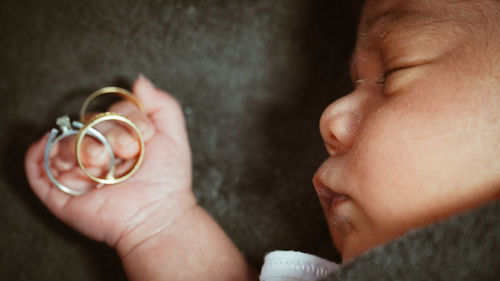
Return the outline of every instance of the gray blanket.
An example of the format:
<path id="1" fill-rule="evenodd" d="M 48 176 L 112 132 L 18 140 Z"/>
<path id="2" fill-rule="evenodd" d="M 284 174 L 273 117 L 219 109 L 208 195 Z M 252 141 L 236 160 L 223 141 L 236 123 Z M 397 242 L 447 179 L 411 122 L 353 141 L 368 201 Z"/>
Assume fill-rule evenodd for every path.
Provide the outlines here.
<path id="1" fill-rule="evenodd" d="M 352 262 L 344 266 L 337 272 L 325 280 L 331 281 L 392 280 L 423 280 L 484 281 L 500 280 L 500 200 L 456 216 L 425 228 L 414 230 L 398 240 L 379 247 L 361 256 Z"/>

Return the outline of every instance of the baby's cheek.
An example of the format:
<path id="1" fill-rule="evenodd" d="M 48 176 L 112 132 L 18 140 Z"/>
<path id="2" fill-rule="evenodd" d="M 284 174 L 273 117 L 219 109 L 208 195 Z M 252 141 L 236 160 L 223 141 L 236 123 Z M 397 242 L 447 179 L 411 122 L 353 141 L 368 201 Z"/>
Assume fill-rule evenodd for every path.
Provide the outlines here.
<path id="1" fill-rule="evenodd" d="M 433 162 L 435 148 L 430 140 L 419 139 L 418 131 L 419 127 L 415 121 L 399 116 L 389 116 L 381 112 L 380 117 L 373 119 L 369 126 L 365 127 L 355 147 L 356 157 L 352 160 L 353 171 L 356 175 L 356 184 L 362 205 L 367 215 L 371 217 L 374 224 L 378 224 L 386 220 L 388 224 L 405 222 L 405 214 L 418 212 L 421 207 L 421 201 L 432 199 L 432 191 L 436 185 L 432 180 L 437 178 L 435 174 L 439 173 L 440 167 Z"/>
<path id="2" fill-rule="evenodd" d="M 460 199 L 460 187 L 469 181 L 466 168 L 468 153 L 467 144 L 471 144 L 470 139 L 465 135 L 463 126 L 467 123 L 466 113 L 455 110 L 461 108 L 459 104 L 451 102 L 439 105 L 423 94 L 420 98 L 412 101 L 399 98 L 400 104 L 390 103 L 376 112 L 361 130 L 357 142 L 353 148 L 355 157 L 351 159 L 351 170 L 355 177 L 359 205 L 374 231 L 386 232 L 387 235 L 401 235 L 408 229 L 430 223 L 454 211 L 454 206 Z M 403 107 L 404 101 L 411 106 Z"/>

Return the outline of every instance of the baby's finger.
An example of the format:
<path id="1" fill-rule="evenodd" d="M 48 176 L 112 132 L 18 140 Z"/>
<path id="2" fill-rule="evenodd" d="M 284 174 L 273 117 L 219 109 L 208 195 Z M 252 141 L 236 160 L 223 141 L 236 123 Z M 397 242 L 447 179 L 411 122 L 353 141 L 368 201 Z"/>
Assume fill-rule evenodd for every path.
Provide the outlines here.
<path id="1" fill-rule="evenodd" d="M 140 144 L 138 139 L 135 135 L 135 131 L 129 130 L 125 128 L 120 126 L 116 126 L 116 127 L 107 132 L 106 136 L 108 140 L 111 144 L 114 152 L 117 157 L 124 159 L 130 159 L 135 157 L 138 155 L 140 148 Z"/>
<path id="2" fill-rule="evenodd" d="M 66 186 L 71 187 L 72 190 L 79 191 L 88 191 L 96 186 L 96 182 L 92 181 L 79 167 L 76 167 L 71 170 L 61 174 L 58 179 L 59 182 Z M 104 171 L 100 168 L 90 167 L 86 169 L 88 172 L 97 177 L 104 178 Z"/>
<path id="3" fill-rule="evenodd" d="M 112 147 L 115 156 L 126 159 L 134 158 L 139 152 L 140 146 L 135 131 L 131 129 L 128 125 L 120 122 L 111 120 L 97 124 L 94 128 L 104 135 Z M 153 136 L 155 132 L 154 126 L 147 116 L 136 107 L 136 105 L 128 101 L 122 101 L 112 105 L 109 109 L 110 112 L 115 112 L 125 116 L 137 126 L 145 142 L 149 141 Z M 88 140 L 86 143 L 82 143 L 82 152 L 80 156 L 85 164 L 96 167 L 102 167 L 107 164 L 109 160 L 109 156 L 104 146 L 96 141 Z M 90 138 L 86 136 L 85 140 Z"/>
<path id="4" fill-rule="evenodd" d="M 106 166 L 109 162 L 111 158 L 110 152 L 106 148 L 103 143 L 102 143 L 93 137 L 85 136 L 82 142 L 80 151 L 81 151 L 79 156 L 81 159 L 82 163 L 86 166 L 98 167 L 102 167 Z M 75 151 L 75 144 L 73 144 L 72 150 Z M 105 132 L 104 134 L 105 138 L 106 136 Z M 111 144 L 109 140 L 107 141 Z"/>
<path id="5" fill-rule="evenodd" d="M 155 132 L 155 128 L 152 122 L 148 117 L 145 112 L 143 112 L 137 108 L 134 104 L 129 101 L 125 100 L 114 104 L 109 108 L 109 111 L 118 113 L 123 115 L 132 121 L 138 128 L 142 135 L 145 142 L 149 141 L 153 136 Z"/>
<path id="6" fill-rule="evenodd" d="M 179 103 L 169 94 L 157 88 L 146 78 L 144 76 L 140 76 L 135 82 L 133 88 L 133 92 L 144 106 L 146 113 L 152 121 L 158 131 L 163 133 L 169 136 L 173 139 L 182 144 L 188 144 L 188 140 L 184 117 L 182 109 Z"/>
<path id="7" fill-rule="evenodd" d="M 111 147 L 113 151 L 112 152 L 115 157 L 127 159 L 135 157 L 139 151 L 139 143 L 135 135 L 135 131 L 130 131 L 120 123 L 113 121 L 107 121 L 104 123 L 117 123 L 112 126 L 108 126 L 103 130 L 99 123 L 95 128 L 97 130 L 104 136 Z M 90 136 L 85 136 L 82 142 L 79 154 L 80 159 L 85 166 L 98 167 L 106 167 L 111 159 L 111 154 L 104 144 Z"/>
<path id="8" fill-rule="evenodd" d="M 82 142 L 80 153 L 80 158 L 84 165 L 99 167 L 105 166 L 108 162 L 110 158 L 109 153 L 101 142 L 90 136 L 85 136 Z M 53 147 L 57 147 L 57 153 L 51 152 L 51 162 L 56 169 L 60 172 L 69 170 L 76 166 L 75 147 L 75 138 L 73 135 L 72 137 L 64 138 Z"/>
<path id="9" fill-rule="evenodd" d="M 54 145 L 50 153 L 51 157 L 51 162 L 57 171 L 66 171 L 74 167 L 76 163 L 74 155 L 74 141 L 72 137 L 62 139 L 60 142 L 59 142 Z"/>

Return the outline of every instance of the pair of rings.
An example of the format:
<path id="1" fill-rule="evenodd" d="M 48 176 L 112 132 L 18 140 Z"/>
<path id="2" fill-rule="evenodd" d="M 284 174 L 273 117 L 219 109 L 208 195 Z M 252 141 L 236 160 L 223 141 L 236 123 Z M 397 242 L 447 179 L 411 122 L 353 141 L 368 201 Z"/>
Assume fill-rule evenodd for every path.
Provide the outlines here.
<path id="1" fill-rule="evenodd" d="M 56 121 L 59 129 L 53 128 L 50 132 L 44 153 L 44 162 L 45 170 L 50 181 L 63 192 L 77 196 L 86 194 L 89 190 L 76 190 L 62 184 L 53 175 L 50 168 L 50 152 L 53 146 L 63 139 L 67 137 L 76 135 L 75 146 L 75 156 L 78 164 L 83 173 L 91 179 L 99 184 L 98 186 L 109 184 L 116 184 L 124 181 L 131 177 L 139 168 L 144 158 L 144 141 L 141 133 L 138 127 L 129 119 L 124 116 L 114 112 L 105 112 L 97 115 L 85 122 L 85 115 L 90 102 L 99 96 L 107 94 L 111 94 L 119 96 L 132 102 L 142 111 L 144 111 L 142 106 L 129 91 L 116 87 L 107 87 L 98 90 L 89 96 L 85 101 L 80 112 L 80 122 L 76 121 L 71 122 L 68 116 L 59 117 Z M 137 136 L 140 145 L 139 154 L 133 166 L 120 176 L 115 176 L 116 164 L 116 158 L 110 143 L 104 135 L 93 127 L 105 121 L 117 121 L 123 123 L 131 128 Z M 104 145 L 106 151 L 110 156 L 106 174 L 103 178 L 95 176 L 85 167 L 81 159 L 81 148 L 83 140 L 86 135 L 94 138 Z"/>

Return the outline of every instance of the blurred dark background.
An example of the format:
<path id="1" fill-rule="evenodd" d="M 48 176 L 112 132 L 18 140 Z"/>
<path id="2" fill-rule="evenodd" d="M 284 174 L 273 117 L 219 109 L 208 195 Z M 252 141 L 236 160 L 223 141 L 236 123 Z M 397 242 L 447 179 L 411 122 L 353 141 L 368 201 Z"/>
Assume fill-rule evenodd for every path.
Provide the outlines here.
<path id="1" fill-rule="evenodd" d="M 126 280 L 119 260 L 112 249 L 83 237 L 53 217 L 31 192 L 24 175 L 23 163 L 26 147 L 55 125 L 56 117 L 66 114 L 76 117 L 83 100 L 93 91 L 104 86 L 115 85 L 128 88 L 139 73 L 143 73 L 157 85 L 173 94 L 184 107 L 193 153 L 194 189 L 199 201 L 218 221 L 245 255 L 256 267 L 260 267 L 265 253 L 276 249 L 305 251 L 331 259 L 338 259 L 329 237 L 322 213 L 311 183 L 313 172 L 327 156 L 317 129 L 321 111 L 331 102 L 349 91 L 348 65 L 353 46 L 361 1 L 289 0 L 122 1 L 2 0 L 0 4 L 0 118 L 1 122 L 0 147 L 0 280 Z"/>

